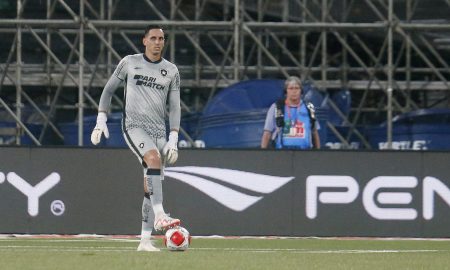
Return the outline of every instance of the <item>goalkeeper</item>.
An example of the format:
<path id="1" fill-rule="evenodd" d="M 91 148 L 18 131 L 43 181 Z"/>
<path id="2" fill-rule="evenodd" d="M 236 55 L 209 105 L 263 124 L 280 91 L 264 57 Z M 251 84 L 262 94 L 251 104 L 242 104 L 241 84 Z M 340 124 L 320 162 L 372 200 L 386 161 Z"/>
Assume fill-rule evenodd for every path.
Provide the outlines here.
<path id="1" fill-rule="evenodd" d="M 120 86 L 124 85 L 124 108 L 122 122 L 123 135 L 129 147 L 138 158 L 144 169 L 144 198 L 142 208 L 142 225 L 141 240 L 137 251 L 159 251 L 150 241 L 152 230 L 163 230 L 180 224 L 180 220 L 172 218 L 165 213 L 163 206 L 163 199 L 162 184 L 164 165 L 175 163 L 178 157 L 178 151 L 177 146 L 181 112 L 180 105 L 180 79 L 178 70 L 176 66 L 162 57 L 165 39 L 163 30 L 159 26 L 151 25 L 145 29 L 143 41 L 146 51 L 142 54 L 129 55 L 123 58 L 106 84 L 101 95 L 96 125 L 91 136 L 92 144 L 97 145 L 100 141 L 103 134 L 107 139 L 109 135 L 107 124 L 107 114 L 114 91 Z M 166 141 L 166 129 L 165 122 L 167 101 L 168 99 L 170 132 L 168 141 Z"/>

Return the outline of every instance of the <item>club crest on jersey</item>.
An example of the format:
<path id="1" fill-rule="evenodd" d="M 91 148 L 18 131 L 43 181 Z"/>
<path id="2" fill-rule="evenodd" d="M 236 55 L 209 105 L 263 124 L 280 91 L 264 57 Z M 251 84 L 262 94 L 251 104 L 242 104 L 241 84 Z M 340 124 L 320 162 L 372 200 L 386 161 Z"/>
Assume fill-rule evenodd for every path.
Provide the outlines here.
<path id="1" fill-rule="evenodd" d="M 161 75 L 165 77 L 167 74 L 168 73 L 167 70 L 163 69 L 160 69 L 160 71 Z"/>

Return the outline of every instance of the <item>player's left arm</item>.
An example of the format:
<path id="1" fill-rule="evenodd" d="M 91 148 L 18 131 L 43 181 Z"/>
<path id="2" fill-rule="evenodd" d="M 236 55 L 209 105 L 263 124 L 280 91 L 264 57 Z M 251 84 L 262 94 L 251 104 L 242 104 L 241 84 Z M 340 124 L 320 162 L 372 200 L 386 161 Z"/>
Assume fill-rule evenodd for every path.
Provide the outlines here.
<path id="1" fill-rule="evenodd" d="M 166 157 L 166 161 L 170 164 L 175 163 L 178 157 L 178 151 L 177 147 L 178 141 L 178 136 L 180 125 L 181 114 L 180 97 L 180 79 L 178 69 L 171 83 L 169 91 L 169 122 L 170 130 L 169 139 L 164 148 L 163 151 Z"/>
<path id="2" fill-rule="evenodd" d="M 180 78 L 179 74 L 177 69 L 177 71 L 171 83 L 169 91 L 169 120 L 170 130 L 178 132 L 180 127 L 181 116 L 180 95 Z"/>

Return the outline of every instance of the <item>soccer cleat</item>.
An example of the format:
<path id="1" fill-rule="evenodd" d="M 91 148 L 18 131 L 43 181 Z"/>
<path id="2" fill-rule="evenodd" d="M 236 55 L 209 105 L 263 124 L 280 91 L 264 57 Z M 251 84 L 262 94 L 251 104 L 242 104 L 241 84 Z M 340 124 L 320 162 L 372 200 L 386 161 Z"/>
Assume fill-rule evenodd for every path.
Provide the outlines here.
<path id="1" fill-rule="evenodd" d="M 151 240 L 141 240 L 139 245 L 137 249 L 137 251 L 155 252 L 159 252 L 160 250 L 160 249 L 153 246 Z"/>
<path id="2" fill-rule="evenodd" d="M 172 218 L 168 215 L 166 214 L 162 214 L 161 217 L 155 220 L 154 225 L 155 230 L 159 231 L 160 230 L 164 230 L 177 226 L 179 226 L 181 222 L 180 221 L 179 219 Z"/>

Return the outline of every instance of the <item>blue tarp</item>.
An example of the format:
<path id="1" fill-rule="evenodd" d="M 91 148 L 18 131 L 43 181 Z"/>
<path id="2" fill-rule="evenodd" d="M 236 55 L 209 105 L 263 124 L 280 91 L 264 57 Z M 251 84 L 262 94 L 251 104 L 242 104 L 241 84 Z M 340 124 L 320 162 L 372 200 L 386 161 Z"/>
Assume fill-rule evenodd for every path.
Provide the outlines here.
<path id="1" fill-rule="evenodd" d="M 259 147 L 263 131 L 264 123 L 267 111 L 273 102 L 283 97 L 284 80 L 275 80 L 263 79 L 261 80 L 250 80 L 237 83 L 226 88 L 221 91 L 208 103 L 203 112 L 200 122 L 200 139 L 204 140 L 207 147 Z M 311 102 L 317 107 L 321 106 L 324 100 L 323 96 L 319 91 L 315 90 L 311 84 L 305 82 L 302 92 L 306 101 Z M 321 116 L 325 114 L 319 111 L 317 114 Z"/>
<path id="2" fill-rule="evenodd" d="M 435 109 L 422 109 L 399 115 L 393 118 L 393 129 L 392 140 L 394 149 L 429 150 L 450 150 L 450 109 L 440 108 Z M 387 147 L 386 138 L 386 122 L 378 126 L 367 129 L 369 141 L 374 149 L 383 149 Z"/>
<path id="3" fill-rule="evenodd" d="M 239 82 L 224 89 L 217 94 L 206 106 L 203 112 L 204 117 L 229 113 L 233 113 L 256 109 L 267 109 L 273 102 L 282 97 L 283 93 L 282 93 L 284 81 L 282 80 L 249 80 L 247 81 Z"/>

